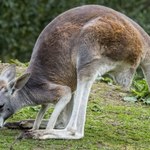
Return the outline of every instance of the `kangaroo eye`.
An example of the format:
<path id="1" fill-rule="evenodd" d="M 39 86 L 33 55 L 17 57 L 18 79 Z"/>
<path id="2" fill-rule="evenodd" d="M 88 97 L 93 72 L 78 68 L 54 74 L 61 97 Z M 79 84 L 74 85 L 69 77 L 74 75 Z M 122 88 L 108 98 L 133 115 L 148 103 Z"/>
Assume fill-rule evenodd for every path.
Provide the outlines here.
<path id="1" fill-rule="evenodd" d="M 4 92 L 8 92 L 8 88 L 7 90 L 5 87 Z"/>

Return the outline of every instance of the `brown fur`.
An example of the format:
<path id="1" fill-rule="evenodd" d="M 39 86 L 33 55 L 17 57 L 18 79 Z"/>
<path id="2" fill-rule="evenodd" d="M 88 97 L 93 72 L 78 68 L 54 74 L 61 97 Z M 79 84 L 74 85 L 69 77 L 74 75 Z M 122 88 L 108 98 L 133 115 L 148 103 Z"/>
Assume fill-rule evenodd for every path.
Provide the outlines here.
<path id="1" fill-rule="evenodd" d="M 81 38 L 86 38 L 86 40 L 90 40 L 87 42 L 92 43 L 92 46 L 97 45 L 100 47 L 94 48 L 100 50 L 104 49 L 104 51 L 101 51 L 100 54 L 109 58 L 115 61 L 124 61 L 133 65 L 135 65 L 139 62 L 141 55 L 143 49 L 142 44 L 138 30 L 135 29 L 132 24 L 122 19 L 121 21 L 120 17 L 118 20 L 118 16 L 110 14 L 102 18 L 100 17 L 92 22 L 91 25 L 87 26 L 84 30 L 84 32 Z"/>
<path id="2" fill-rule="evenodd" d="M 140 26 L 130 19 L 124 15 L 111 9 L 102 6 L 90 5 L 76 8 L 68 11 L 62 14 L 52 21 L 43 31 L 40 35 L 35 45 L 28 70 L 28 72 L 31 72 L 31 78 L 28 83 L 31 82 L 38 86 L 38 84 L 42 84 L 46 82 L 51 82 L 62 85 L 69 86 L 75 92 L 77 81 L 77 67 L 79 70 L 79 66 L 77 66 L 77 60 L 78 54 L 85 55 L 86 60 L 81 59 L 83 64 L 90 62 L 90 59 L 99 58 L 102 56 L 104 56 L 114 61 L 123 61 L 134 67 L 138 67 L 137 66 L 146 53 L 147 50 L 150 45 L 150 41 L 148 44 L 149 37 Z M 87 50 L 81 50 L 79 45 L 87 43 Z M 90 54 L 88 57 L 88 53 Z"/>

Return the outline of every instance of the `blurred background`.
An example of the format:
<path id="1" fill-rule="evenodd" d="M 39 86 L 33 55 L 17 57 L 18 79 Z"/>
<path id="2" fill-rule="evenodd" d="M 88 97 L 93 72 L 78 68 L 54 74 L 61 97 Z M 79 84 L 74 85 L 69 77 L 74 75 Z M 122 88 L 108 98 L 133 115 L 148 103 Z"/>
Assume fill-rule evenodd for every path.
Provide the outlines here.
<path id="1" fill-rule="evenodd" d="M 10 59 L 17 59 L 22 62 L 29 62 L 33 47 L 38 36 L 43 29 L 51 20 L 64 11 L 74 7 L 83 5 L 88 4 L 96 4 L 108 6 L 125 14 L 134 20 L 144 28 L 146 32 L 150 34 L 150 0 L 19 0 L 0 0 L 0 60 L 3 62 L 10 62 Z"/>

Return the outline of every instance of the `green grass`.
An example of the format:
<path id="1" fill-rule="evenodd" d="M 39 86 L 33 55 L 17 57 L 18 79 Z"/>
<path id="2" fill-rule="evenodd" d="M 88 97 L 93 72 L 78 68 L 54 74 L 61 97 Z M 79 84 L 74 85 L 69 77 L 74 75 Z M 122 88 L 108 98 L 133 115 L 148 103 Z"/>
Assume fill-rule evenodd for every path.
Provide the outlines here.
<path id="1" fill-rule="evenodd" d="M 46 141 L 38 140 L 24 139 L 21 141 L 16 143 L 14 147 L 15 150 L 100 150 L 150 150 L 150 107 L 141 103 L 134 103 L 126 102 L 122 101 L 124 96 L 128 95 L 127 94 L 114 85 L 110 86 L 106 84 L 102 83 L 96 83 L 93 87 L 90 97 L 87 110 L 87 118 L 85 128 L 85 135 L 83 139 L 77 140 L 44 140 Z M 0 129 L 0 150 L 8 150 L 11 144 L 14 140 L 16 136 L 21 132 L 17 130 L 4 129 Z M 34 118 L 37 112 L 38 108 L 36 107 L 34 108 L 27 108 L 23 109 L 12 117 L 9 121 L 12 120 L 20 120 L 25 119 Z"/>

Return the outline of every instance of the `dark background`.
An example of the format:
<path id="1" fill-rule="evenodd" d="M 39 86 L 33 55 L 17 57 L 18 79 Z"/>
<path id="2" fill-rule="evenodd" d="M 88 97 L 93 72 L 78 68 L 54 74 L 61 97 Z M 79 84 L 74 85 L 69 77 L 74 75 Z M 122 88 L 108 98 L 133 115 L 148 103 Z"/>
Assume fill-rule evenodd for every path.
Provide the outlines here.
<path id="1" fill-rule="evenodd" d="M 150 0 L 0 0 L 0 59 L 4 62 L 8 62 L 12 59 L 17 59 L 23 62 L 29 61 L 32 51 L 35 42 L 38 36 L 43 29 L 51 20 L 64 11 L 74 7 L 79 6 L 86 4 L 96 4 L 108 6 L 125 14 L 137 22 L 150 34 Z"/>

